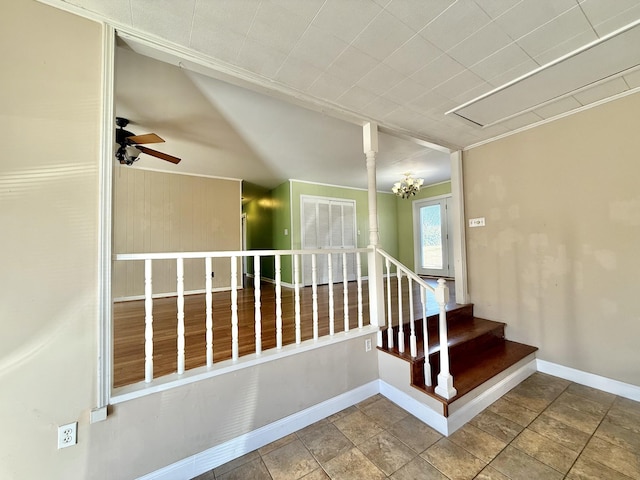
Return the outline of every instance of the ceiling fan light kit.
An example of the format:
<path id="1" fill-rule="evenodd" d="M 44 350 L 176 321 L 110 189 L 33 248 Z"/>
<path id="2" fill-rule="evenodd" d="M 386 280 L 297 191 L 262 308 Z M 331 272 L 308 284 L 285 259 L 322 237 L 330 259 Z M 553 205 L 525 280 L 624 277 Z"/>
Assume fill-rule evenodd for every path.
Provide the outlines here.
<path id="1" fill-rule="evenodd" d="M 121 117 L 116 117 L 116 143 L 120 144 L 115 154 L 117 160 L 122 164 L 131 165 L 138 160 L 141 153 L 147 154 L 175 164 L 179 163 L 181 159 L 177 157 L 145 147 L 141 144 L 158 143 L 163 143 L 164 139 L 154 133 L 140 135 L 136 135 L 124 128 L 130 123 L 128 119 Z"/>

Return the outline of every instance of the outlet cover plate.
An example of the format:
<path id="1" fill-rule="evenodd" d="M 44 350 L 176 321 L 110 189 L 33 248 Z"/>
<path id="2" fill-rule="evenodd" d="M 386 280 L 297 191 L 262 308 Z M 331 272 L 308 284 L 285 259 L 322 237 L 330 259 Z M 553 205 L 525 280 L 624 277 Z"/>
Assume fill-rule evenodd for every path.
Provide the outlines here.
<path id="1" fill-rule="evenodd" d="M 58 449 L 65 448 L 77 444 L 77 421 L 69 424 L 63 425 L 58 427 Z"/>

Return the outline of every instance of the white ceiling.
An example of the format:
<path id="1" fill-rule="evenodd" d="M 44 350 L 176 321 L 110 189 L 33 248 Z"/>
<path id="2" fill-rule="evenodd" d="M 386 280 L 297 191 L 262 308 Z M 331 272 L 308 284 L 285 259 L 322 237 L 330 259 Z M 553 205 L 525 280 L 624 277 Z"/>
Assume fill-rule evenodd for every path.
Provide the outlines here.
<path id="1" fill-rule="evenodd" d="M 604 48 L 596 62 L 583 62 L 580 73 L 597 65 L 607 78 L 559 96 L 554 94 L 521 112 L 483 128 L 448 112 L 630 25 L 640 20 L 640 0 L 180 0 L 42 0 L 113 24 L 124 39 L 170 56 L 164 59 L 249 88 L 359 124 L 373 120 L 389 132 L 401 133 L 450 148 L 462 148 L 514 130 L 640 88 L 640 45 L 631 43 Z M 607 64 L 616 58 L 616 49 L 629 48 L 632 68 L 607 74 Z M 194 83 L 213 101 L 215 87 L 206 87 L 207 80 L 193 76 Z M 577 69 L 565 68 L 560 81 L 567 82 Z M 265 131 L 254 146 L 264 147 L 269 133 Z M 250 131 L 255 133 L 270 122 L 266 118 Z M 399 155 L 394 161 L 398 170 L 406 171 Z M 419 154 L 407 149 L 412 162 Z M 215 99 L 223 110 L 223 100 Z M 325 183 L 335 183 L 329 175 Z M 265 153 L 256 148 L 259 157 Z"/>

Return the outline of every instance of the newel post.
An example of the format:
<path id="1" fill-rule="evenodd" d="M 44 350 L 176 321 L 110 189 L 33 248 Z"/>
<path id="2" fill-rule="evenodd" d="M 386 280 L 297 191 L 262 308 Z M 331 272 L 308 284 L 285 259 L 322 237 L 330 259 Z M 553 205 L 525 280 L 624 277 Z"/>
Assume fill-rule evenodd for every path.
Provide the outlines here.
<path id="1" fill-rule="evenodd" d="M 445 279 L 438 279 L 438 285 L 435 290 L 435 297 L 439 307 L 439 326 L 440 348 L 440 372 L 437 378 L 437 385 L 435 389 L 435 393 L 447 399 L 454 397 L 458 393 L 453 385 L 453 378 L 450 372 L 448 342 L 448 336 L 446 314 L 446 306 L 449 300 L 449 290 Z"/>
<path id="2" fill-rule="evenodd" d="M 369 309 L 371 325 L 381 327 L 385 326 L 384 305 L 384 287 L 382 281 L 382 260 L 375 250 L 379 245 L 379 237 L 377 203 L 376 156 L 378 149 L 378 134 L 377 123 L 366 123 L 363 127 L 363 151 L 366 157 L 366 163 L 368 183 L 369 240 L 369 246 L 371 250 L 368 254 Z M 382 347 L 382 332 L 378 331 L 377 345 Z"/>

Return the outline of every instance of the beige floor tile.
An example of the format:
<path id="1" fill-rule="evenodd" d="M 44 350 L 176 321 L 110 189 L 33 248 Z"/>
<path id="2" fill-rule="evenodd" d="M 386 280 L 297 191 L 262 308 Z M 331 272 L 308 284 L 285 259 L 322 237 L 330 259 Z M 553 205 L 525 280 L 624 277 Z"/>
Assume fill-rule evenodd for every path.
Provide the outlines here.
<path id="1" fill-rule="evenodd" d="M 525 429 L 510 445 L 515 447 L 536 459 L 562 473 L 567 473 L 577 458 L 579 454 L 529 429 Z"/>
<path id="2" fill-rule="evenodd" d="M 359 445 L 359 450 L 381 470 L 387 475 L 392 474 L 416 457 L 417 453 L 400 441 L 390 433 L 385 431 L 375 436 Z"/>
<path id="3" fill-rule="evenodd" d="M 484 410 L 470 421 L 471 424 L 505 442 L 509 442 L 519 434 L 524 428 L 524 427 L 489 410 Z"/>
<path id="4" fill-rule="evenodd" d="M 505 399 L 522 406 L 530 410 L 540 413 L 552 403 L 563 391 L 554 386 L 527 384 L 523 382 L 505 395 Z"/>
<path id="5" fill-rule="evenodd" d="M 300 440 L 295 440 L 267 454 L 262 456 L 264 462 L 269 472 L 274 480 L 296 480 L 313 471 L 319 467 L 319 465 Z"/>
<path id="6" fill-rule="evenodd" d="M 449 478 L 453 480 L 464 480 L 473 479 L 487 464 L 462 448 L 445 438 L 443 438 L 435 444 L 428 448 L 421 456 Z"/>
<path id="7" fill-rule="evenodd" d="M 257 450 L 260 455 L 265 455 L 297 439 L 296 433 L 293 433 L 273 442 L 272 442 Z"/>
<path id="8" fill-rule="evenodd" d="M 336 457 L 327 463 L 324 467 L 327 473 L 332 480 L 381 480 L 386 478 L 386 475 L 373 464 L 359 449 L 354 447 L 354 448 Z"/>
<path id="9" fill-rule="evenodd" d="M 337 420 L 357 411 L 359 409 L 355 406 L 351 406 L 326 418 L 330 422 L 334 422 Z"/>
<path id="10" fill-rule="evenodd" d="M 420 453 L 443 437 L 441 434 L 424 423 L 412 415 L 408 416 L 391 426 L 388 430 L 393 435 L 411 448 L 417 453 Z"/>
<path id="11" fill-rule="evenodd" d="M 488 463 L 496 457 L 506 446 L 506 442 L 499 439 L 471 424 L 466 424 L 450 436 L 449 440 L 466 450 L 486 463 Z"/>
<path id="12" fill-rule="evenodd" d="M 508 446 L 489 464 L 495 469 L 502 473 L 512 480 L 530 480 L 534 479 L 541 480 L 561 480 L 564 475 L 550 467 L 512 446 Z"/>
<path id="13" fill-rule="evenodd" d="M 489 465 L 482 470 L 475 478 L 474 480 L 510 480 L 510 478 L 500 472 Z"/>
<path id="14" fill-rule="evenodd" d="M 338 455 L 350 449 L 355 445 L 334 425 L 330 423 L 326 423 L 311 431 L 304 435 L 299 435 L 301 440 L 307 448 L 314 456 L 318 462 L 322 465 Z"/>
<path id="15" fill-rule="evenodd" d="M 576 462 L 565 478 L 568 480 L 630 480 L 631 477 L 622 474 L 599 463 L 580 457 Z"/>
<path id="16" fill-rule="evenodd" d="M 357 411 L 334 422 L 334 425 L 348 438 L 356 445 L 357 445 L 365 441 L 383 431 L 383 428 L 372 421 L 372 419 L 360 411 Z"/>
<path id="17" fill-rule="evenodd" d="M 528 409 L 516 403 L 509 401 L 503 397 L 488 407 L 489 410 L 524 427 L 528 426 L 540 413 Z"/>
<path id="18" fill-rule="evenodd" d="M 549 416 L 545 413 L 537 418 L 528 428 L 539 434 L 564 446 L 575 452 L 580 452 L 589 440 L 590 435 L 574 428 Z"/>
<path id="19" fill-rule="evenodd" d="M 617 397 L 614 402 L 614 406 L 623 410 L 630 414 L 640 415 L 640 402 L 625 398 L 621 397 Z"/>
<path id="20" fill-rule="evenodd" d="M 607 414 L 606 418 L 611 422 L 637 432 L 640 432 L 640 414 L 636 414 L 618 406 L 614 405 Z"/>
<path id="21" fill-rule="evenodd" d="M 244 480 L 248 479 L 257 480 L 271 480 L 272 478 L 261 458 L 257 458 L 234 469 L 220 476 L 216 475 L 216 480 Z"/>
<path id="22" fill-rule="evenodd" d="M 607 416 L 600 425 L 594 434 L 595 436 L 615 445 L 624 448 L 626 448 L 633 451 L 640 452 L 640 431 L 633 430 L 620 425 Z"/>
<path id="23" fill-rule="evenodd" d="M 378 401 L 379 400 L 386 398 L 380 394 L 376 394 L 362 401 L 355 405 L 357 407 L 356 408 L 360 409 L 364 408 L 369 405 Z"/>
<path id="24" fill-rule="evenodd" d="M 244 464 L 254 460 L 260 457 L 259 451 L 253 451 L 249 453 L 237 458 L 218 467 L 213 470 L 216 476 L 222 475 Z"/>
<path id="25" fill-rule="evenodd" d="M 301 478 L 301 480 L 329 480 L 330 478 L 325 472 L 322 468 L 319 468 Z"/>
<path id="26" fill-rule="evenodd" d="M 379 425 L 384 428 L 389 428 L 409 415 L 408 412 L 398 406 L 386 398 L 383 398 L 360 409 L 366 415 L 371 418 Z"/>
<path id="27" fill-rule="evenodd" d="M 611 406 L 599 402 L 567 391 L 564 391 L 554 402 L 554 404 L 561 404 L 578 411 L 602 418 L 607 413 Z"/>
<path id="28" fill-rule="evenodd" d="M 619 447 L 594 436 L 586 446 L 582 454 L 583 458 L 597 462 L 632 478 L 636 479 L 640 479 L 640 451 L 633 452 L 629 450 Z"/>
<path id="29" fill-rule="evenodd" d="M 408 463 L 393 474 L 389 478 L 393 480 L 450 480 L 446 476 L 439 471 L 431 464 L 420 457 L 416 457 L 412 461 Z"/>
<path id="30" fill-rule="evenodd" d="M 572 383 L 566 390 L 567 393 L 569 393 L 590 399 L 591 400 L 599 403 L 607 407 L 611 406 L 615 400 L 616 396 L 613 394 L 599 390 L 586 386 L 580 384 Z"/>
<path id="31" fill-rule="evenodd" d="M 579 410 L 576 409 L 564 402 L 555 401 L 544 412 L 544 414 L 590 435 L 594 432 L 604 417 L 604 413 L 598 415 Z"/>
<path id="32" fill-rule="evenodd" d="M 325 418 L 310 425 L 302 429 L 295 432 L 298 438 L 307 434 L 330 423 L 327 418 Z"/>

